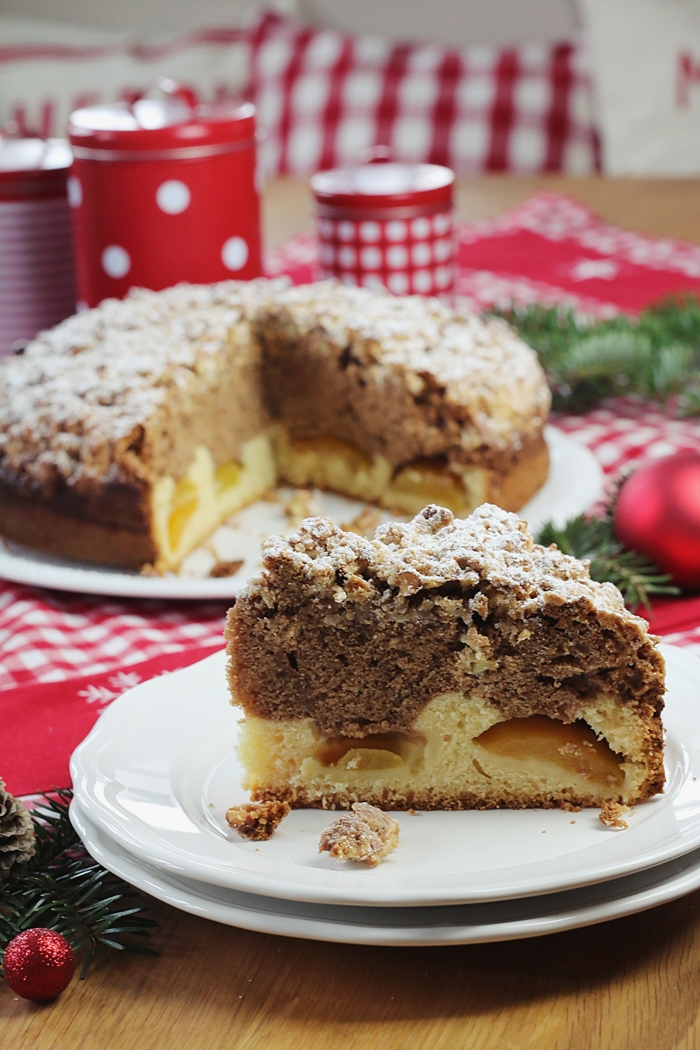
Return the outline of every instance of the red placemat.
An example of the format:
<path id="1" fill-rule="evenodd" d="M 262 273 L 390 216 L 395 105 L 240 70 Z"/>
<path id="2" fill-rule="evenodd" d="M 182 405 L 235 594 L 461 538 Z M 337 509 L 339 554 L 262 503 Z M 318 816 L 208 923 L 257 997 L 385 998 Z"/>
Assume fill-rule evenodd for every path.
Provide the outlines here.
<path id="1" fill-rule="evenodd" d="M 128 683 L 120 675 L 145 677 L 176 666 L 199 658 L 220 644 L 226 603 L 129 601 L 62 594 L 10 584 L 0 584 L 0 776 L 4 769 L 11 790 L 38 790 L 54 784 L 53 776 L 66 776 L 68 752 L 94 722 L 102 705 Z M 562 196 L 542 193 L 497 220 L 460 227 L 458 295 L 469 304 L 480 309 L 496 302 L 563 301 L 598 316 L 639 309 L 666 293 L 688 290 L 700 294 L 700 247 L 628 233 L 603 224 L 583 206 Z M 685 448 L 700 449 L 700 420 L 671 420 L 658 410 L 618 399 L 582 416 L 560 416 L 554 423 L 590 447 L 611 479 L 625 467 Z M 656 602 L 652 628 L 675 644 L 700 648 L 700 598 Z M 314 278 L 315 246 L 312 237 L 298 237 L 268 256 L 269 274 L 288 273 L 297 284 Z"/>
<path id="2" fill-rule="evenodd" d="M 456 286 L 457 303 L 478 311 L 497 304 L 538 302 L 548 304 L 564 302 L 582 312 L 602 317 L 621 312 L 634 313 L 669 293 L 700 293 L 700 246 L 669 239 L 648 237 L 605 224 L 583 205 L 561 194 L 541 192 L 498 218 L 457 225 L 458 271 Z M 316 243 L 312 233 L 294 238 L 267 256 L 267 272 L 272 276 L 288 274 L 296 284 L 318 279 Z"/>

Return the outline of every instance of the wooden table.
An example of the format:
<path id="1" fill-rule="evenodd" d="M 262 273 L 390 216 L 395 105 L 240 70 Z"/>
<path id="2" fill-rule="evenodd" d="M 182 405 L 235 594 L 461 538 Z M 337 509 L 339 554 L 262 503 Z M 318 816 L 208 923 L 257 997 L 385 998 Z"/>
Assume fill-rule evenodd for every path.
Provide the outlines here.
<path id="1" fill-rule="evenodd" d="M 163 954 L 158 960 L 116 954 L 95 969 L 83 984 L 76 980 L 55 1004 L 39 1007 L 15 998 L 4 985 L 0 990 L 0 1050 L 287 1050 L 675 1050 L 700 1048 L 700 892 L 652 911 L 583 930 L 505 944 L 435 948 L 366 948 L 287 939 L 236 930 L 192 917 L 155 903 L 152 910 L 161 924 L 152 942 Z M 593 206 L 605 219 L 648 232 L 700 240 L 700 183 L 498 178 L 466 181 L 460 185 L 460 216 L 473 219 L 498 213 L 544 186 L 562 190 Z M 306 184 L 292 180 L 273 183 L 267 191 L 265 225 L 270 246 L 309 226 Z"/>
<path id="2" fill-rule="evenodd" d="M 606 221 L 652 235 L 673 237 L 700 242 L 700 182 L 693 180 L 650 180 L 550 177 L 517 178 L 505 176 L 493 176 L 486 178 L 463 179 L 458 183 L 457 208 L 460 219 L 473 220 L 495 216 L 523 201 L 539 190 L 547 189 L 571 195 L 590 207 Z M 272 248 L 290 236 L 313 229 L 308 181 L 300 179 L 277 179 L 268 184 L 265 196 L 264 219 L 265 243 Z"/>

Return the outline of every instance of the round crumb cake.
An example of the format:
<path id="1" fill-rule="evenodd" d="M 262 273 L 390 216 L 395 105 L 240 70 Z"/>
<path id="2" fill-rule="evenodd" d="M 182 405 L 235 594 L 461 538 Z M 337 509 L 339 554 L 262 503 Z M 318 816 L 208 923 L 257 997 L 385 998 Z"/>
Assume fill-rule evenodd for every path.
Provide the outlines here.
<path id="1" fill-rule="evenodd" d="M 0 362 L 0 534 L 23 544 L 76 559 L 133 568 L 172 569 L 228 515 L 263 495 L 277 480 L 297 485 L 315 485 L 411 514 L 432 500 L 465 515 L 486 499 L 517 510 L 539 489 L 548 474 L 548 456 L 543 434 L 550 394 L 535 354 L 502 322 L 461 315 L 428 298 L 391 296 L 327 282 L 295 288 L 262 280 L 205 286 L 182 285 L 159 293 L 137 290 L 124 301 L 108 300 L 37 337 L 21 354 Z"/>

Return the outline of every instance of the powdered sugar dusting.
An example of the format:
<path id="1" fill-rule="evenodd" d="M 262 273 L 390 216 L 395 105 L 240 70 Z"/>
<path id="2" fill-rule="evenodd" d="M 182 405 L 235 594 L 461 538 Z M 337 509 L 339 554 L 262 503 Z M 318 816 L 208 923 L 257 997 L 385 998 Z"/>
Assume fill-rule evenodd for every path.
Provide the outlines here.
<path id="1" fill-rule="evenodd" d="M 251 592 L 264 594 L 281 571 L 291 571 L 298 580 L 304 579 L 321 590 L 332 589 L 336 603 L 363 601 L 363 596 L 376 598 L 376 586 L 385 585 L 404 598 L 456 584 L 458 594 L 477 592 L 469 598 L 471 611 L 484 617 L 490 609 L 510 607 L 511 615 L 527 616 L 550 607 L 574 602 L 634 622 L 646 631 L 646 622 L 627 611 L 617 587 L 592 581 L 586 564 L 555 549 L 535 544 L 524 520 L 486 503 L 465 519 L 455 519 L 451 511 L 431 504 L 407 524 L 392 522 L 379 526 L 372 541 L 337 528 L 327 518 L 308 518 L 292 538 L 272 537 L 263 544 L 265 572 L 248 586 Z"/>
<path id="2" fill-rule="evenodd" d="M 0 460 L 5 476 L 25 472 L 35 484 L 44 485 L 55 472 L 74 483 L 84 474 L 108 479 L 118 444 L 128 444 L 136 427 L 143 425 L 172 389 L 186 387 L 195 372 L 206 375 L 229 332 L 260 303 L 263 285 L 268 293 L 268 282 L 230 282 L 209 286 L 180 285 L 159 294 L 138 288 L 123 301 L 107 300 L 95 309 L 73 316 L 33 341 L 21 356 L 11 357 L 0 364 Z"/>

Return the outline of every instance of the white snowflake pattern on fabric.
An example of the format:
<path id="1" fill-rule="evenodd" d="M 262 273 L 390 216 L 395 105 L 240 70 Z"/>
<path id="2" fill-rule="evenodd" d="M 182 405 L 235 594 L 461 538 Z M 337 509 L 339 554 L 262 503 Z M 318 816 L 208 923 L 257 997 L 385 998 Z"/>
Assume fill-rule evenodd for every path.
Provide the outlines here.
<path id="1" fill-rule="evenodd" d="M 118 693 L 111 689 L 105 686 L 100 686 L 91 683 L 85 689 L 78 691 L 78 696 L 84 698 L 88 704 L 92 704 L 97 703 L 101 705 L 106 705 L 115 699 Z"/>

